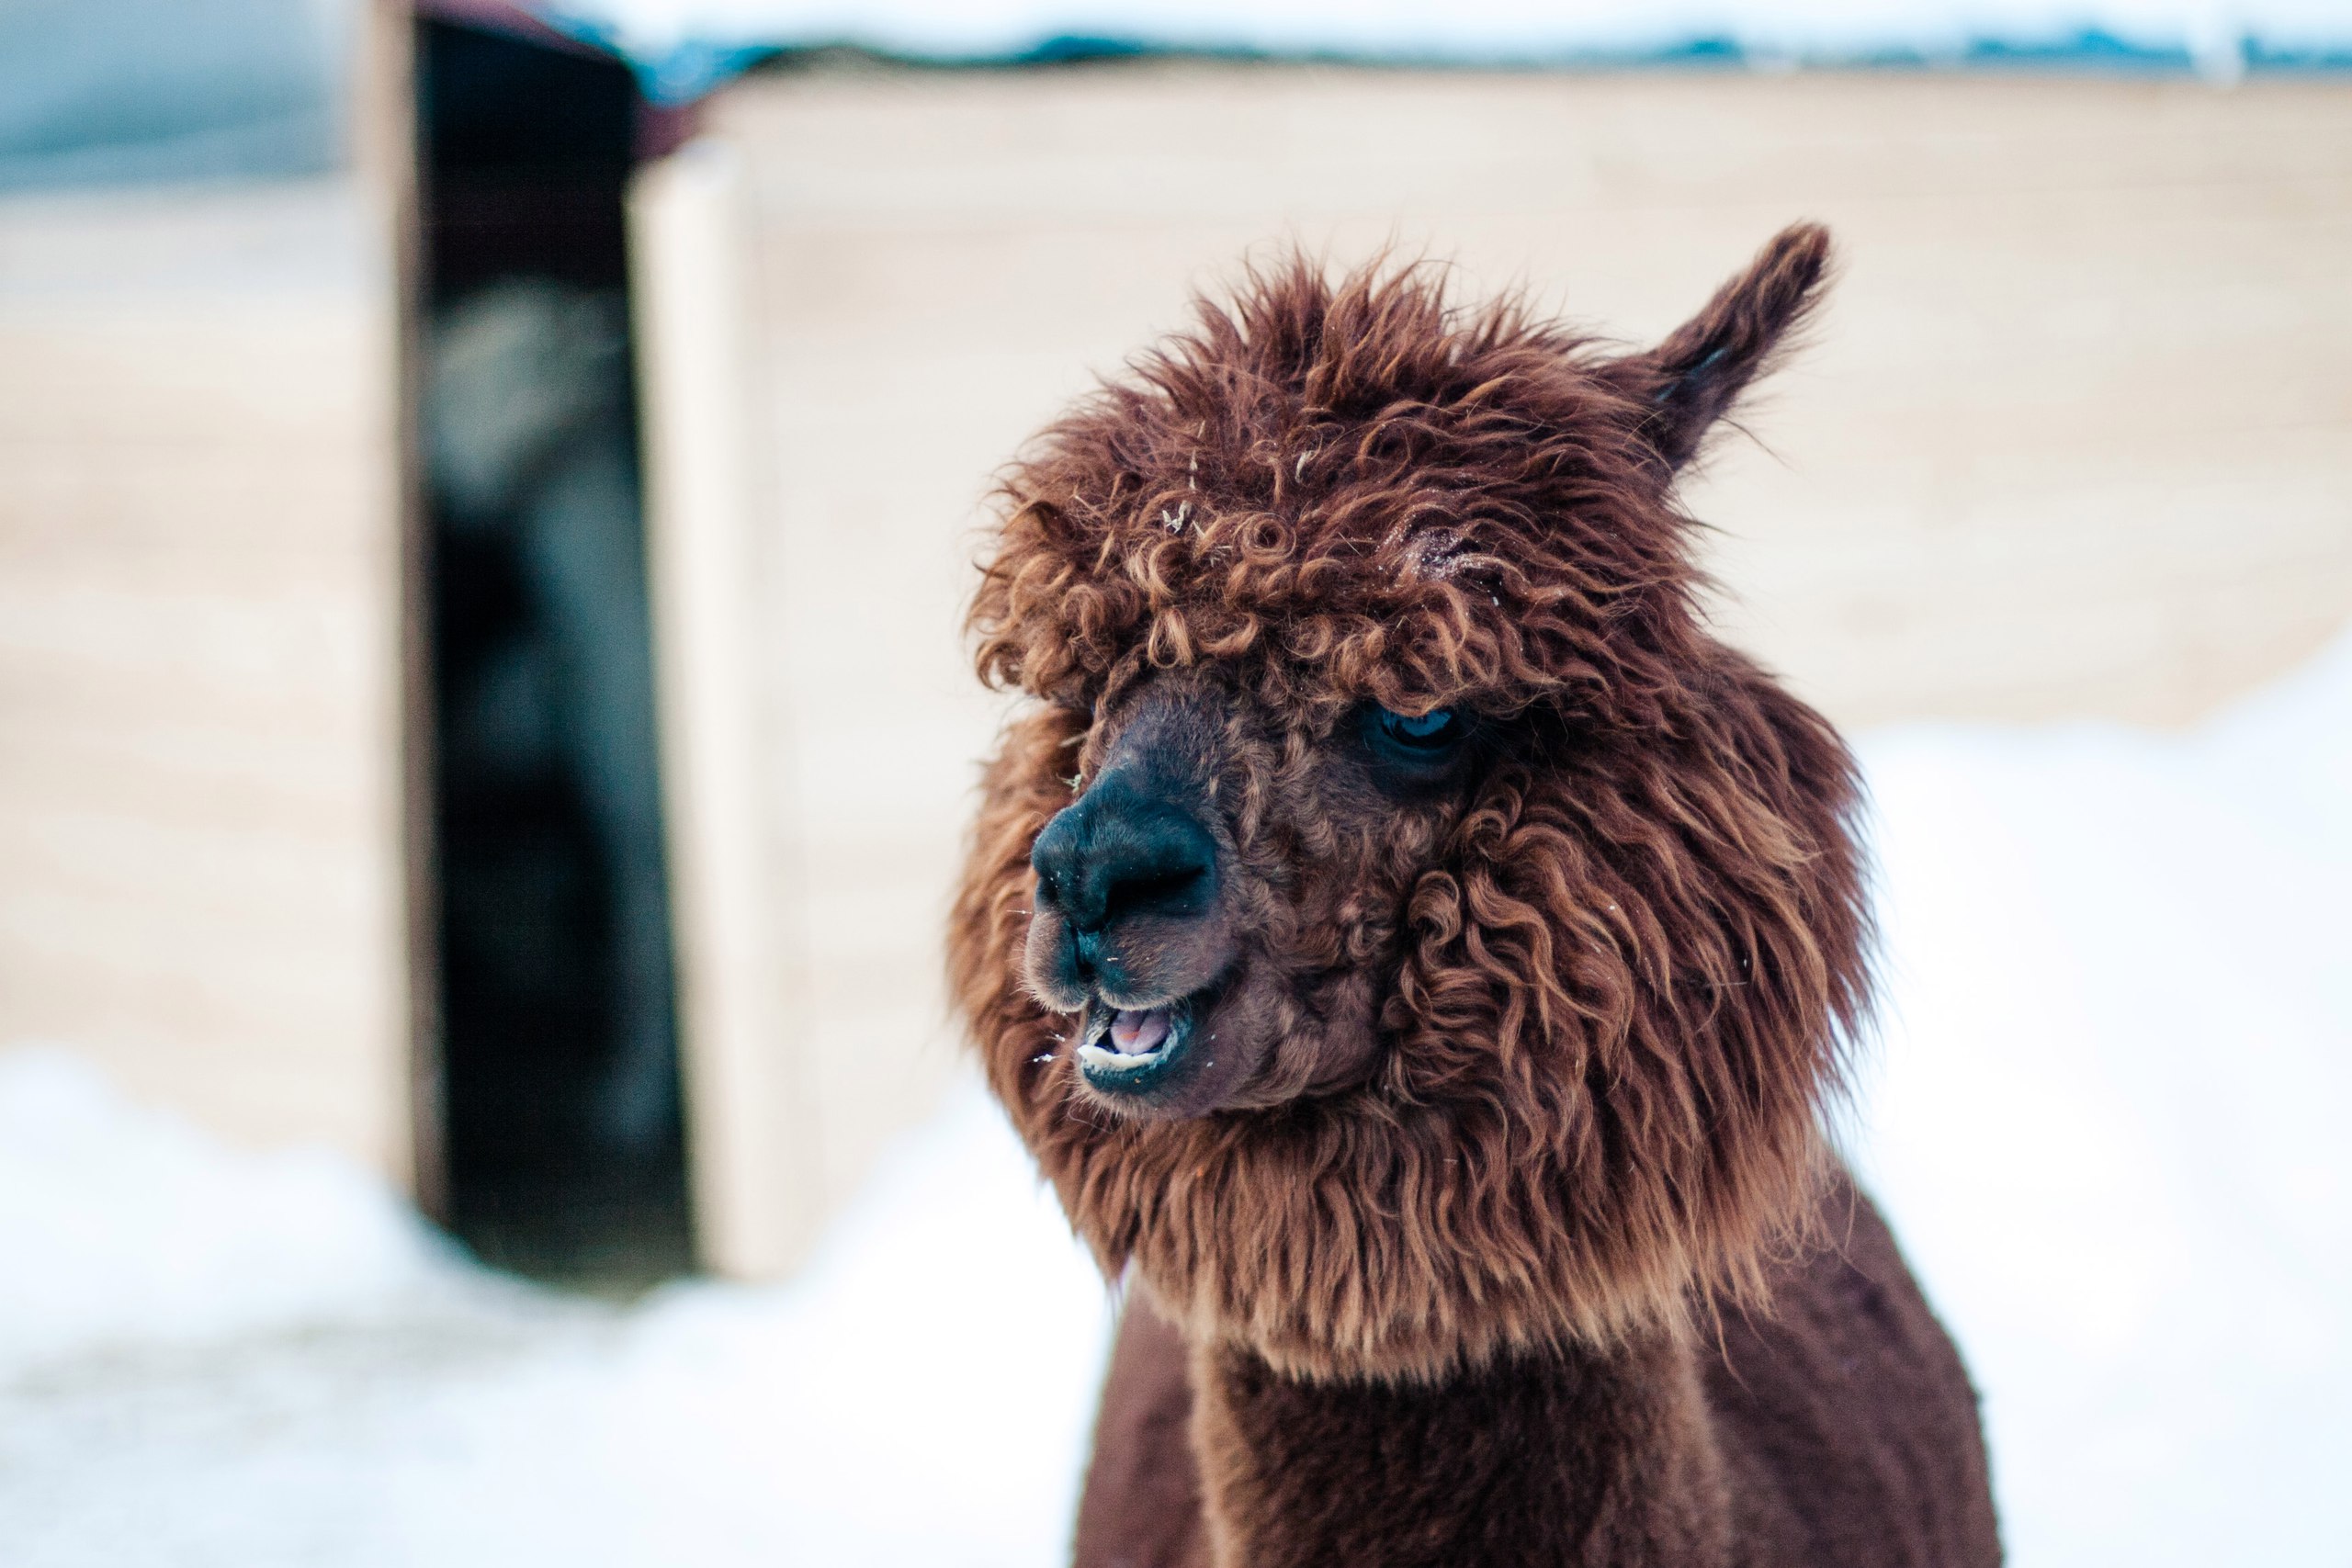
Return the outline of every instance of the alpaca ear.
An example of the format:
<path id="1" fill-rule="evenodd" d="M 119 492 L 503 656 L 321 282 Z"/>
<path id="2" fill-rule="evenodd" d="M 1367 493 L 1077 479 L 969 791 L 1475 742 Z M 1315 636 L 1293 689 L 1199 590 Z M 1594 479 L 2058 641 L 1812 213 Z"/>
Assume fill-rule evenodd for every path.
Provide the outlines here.
<path id="1" fill-rule="evenodd" d="M 1789 226 L 1769 242 L 1745 271 L 1724 285 L 1700 312 L 1651 350 L 1610 362 L 1600 368 L 1602 376 L 1645 412 L 1640 429 L 1671 473 L 1696 455 L 1707 433 L 1756 377 L 1770 367 L 1787 333 L 1805 318 L 1818 299 L 1829 265 L 1831 243 L 1826 227 L 1805 222 Z"/>

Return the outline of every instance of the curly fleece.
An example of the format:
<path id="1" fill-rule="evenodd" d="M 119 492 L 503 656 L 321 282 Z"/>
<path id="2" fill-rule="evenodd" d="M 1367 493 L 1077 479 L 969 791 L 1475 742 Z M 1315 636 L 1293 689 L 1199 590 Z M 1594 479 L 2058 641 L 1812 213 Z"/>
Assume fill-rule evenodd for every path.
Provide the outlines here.
<path id="1" fill-rule="evenodd" d="M 1134 1268 L 1190 1340 L 1245 1348 L 1290 1376 L 1434 1381 L 1514 1351 L 1613 1344 L 1758 1290 L 1767 1263 L 1808 1211 L 1823 1165 L 1817 1115 L 1866 1000 L 1867 919 L 1849 819 L 1858 797 L 1851 757 L 1826 723 L 1709 632 L 1674 475 L 1807 306 L 1826 263 L 1826 234 L 1806 225 L 1784 232 L 1694 321 L 1652 352 L 1620 356 L 1513 301 L 1457 305 L 1437 268 L 1374 266 L 1333 281 L 1300 259 L 1260 271 L 1042 434 L 1004 478 L 998 525 L 972 614 L 982 678 L 1037 699 L 1010 723 L 992 763 L 950 931 L 954 988 L 995 1089 L 1107 1272 Z M 1209 682 L 1286 727 L 1223 797 L 1238 854 L 1279 862 L 1317 852 L 1298 763 L 1367 701 L 1408 714 L 1457 706 L 1505 739 L 1456 811 L 1410 814 L 1348 863 L 1381 866 L 1329 964 L 1374 987 L 1378 1051 L 1357 1080 L 1266 1109 L 1164 1122 L 1109 1117 L 1080 1102 L 1064 1028 L 1020 987 L 1035 834 L 1074 798 L 1073 765 L 1100 720 L 1159 679 Z"/>

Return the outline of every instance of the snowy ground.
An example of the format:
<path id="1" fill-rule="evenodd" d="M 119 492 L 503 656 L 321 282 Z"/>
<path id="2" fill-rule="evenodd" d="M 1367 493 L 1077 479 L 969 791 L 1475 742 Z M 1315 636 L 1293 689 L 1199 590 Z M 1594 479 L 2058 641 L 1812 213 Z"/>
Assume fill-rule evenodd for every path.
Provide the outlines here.
<path id="1" fill-rule="evenodd" d="M 2018 1568 L 2098 1564 L 2352 1564 L 2352 637 L 2296 677 L 2185 738 L 2085 728 L 2033 731 L 1924 728 L 1870 736 L 1863 747 L 1879 807 L 1890 1005 L 1878 1069 L 1864 1097 L 1859 1163 L 1973 1367 L 1984 1398 L 2005 1529 Z"/>
<path id="2" fill-rule="evenodd" d="M 368 1179 L 319 1155 L 232 1153 L 163 1116 L 122 1104 L 67 1054 L 22 1049 L 0 1056 L 0 1561 L 12 1568 L 332 1564 L 1049 1564 L 1058 1559 L 1110 1312 L 1106 1298 L 996 1116 L 970 1091 L 900 1153 L 797 1284 L 776 1290 L 683 1285 L 627 1312 L 554 1297 L 470 1269 Z M 1984 1386 L 2012 1560 L 2022 1568 L 2230 1563 L 2343 1568 L 2352 1551 L 2352 1156 L 2340 1109 L 2352 1100 L 2352 639 L 2299 676 L 2192 734 L 1924 728 L 1865 738 L 1881 815 L 1890 1014 L 1851 1141 Z"/>

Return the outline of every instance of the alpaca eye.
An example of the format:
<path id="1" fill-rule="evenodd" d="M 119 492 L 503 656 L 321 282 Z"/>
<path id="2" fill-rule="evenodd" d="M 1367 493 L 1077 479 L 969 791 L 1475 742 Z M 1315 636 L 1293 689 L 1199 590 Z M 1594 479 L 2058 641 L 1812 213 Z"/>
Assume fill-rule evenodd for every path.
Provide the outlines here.
<path id="1" fill-rule="evenodd" d="M 1379 740 L 1411 758 L 1433 759 L 1452 750 L 1467 733 L 1467 725 L 1453 709 L 1438 708 L 1418 716 L 1402 715 L 1384 707 L 1373 709 L 1373 727 Z"/>

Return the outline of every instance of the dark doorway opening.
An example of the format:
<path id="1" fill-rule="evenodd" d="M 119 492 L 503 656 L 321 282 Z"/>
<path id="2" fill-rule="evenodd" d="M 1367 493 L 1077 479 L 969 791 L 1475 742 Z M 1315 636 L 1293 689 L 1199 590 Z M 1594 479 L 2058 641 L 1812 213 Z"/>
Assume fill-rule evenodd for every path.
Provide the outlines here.
<path id="1" fill-rule="evenodd" d="M 574 1284 L 625 1288 L 684 1270 L 693 1262 L 658 771 L 623 209 L 642 106 L 628 69 L 591 52 L 429 17 L 415 24 L 420 230 L 419 431 L 424 460 L 432 718 L 445 1220 L 487 1262 Z"/>

